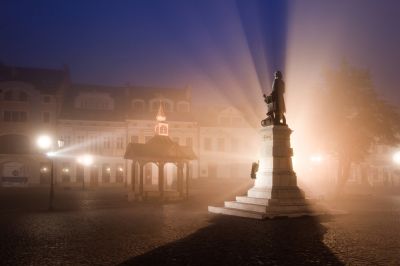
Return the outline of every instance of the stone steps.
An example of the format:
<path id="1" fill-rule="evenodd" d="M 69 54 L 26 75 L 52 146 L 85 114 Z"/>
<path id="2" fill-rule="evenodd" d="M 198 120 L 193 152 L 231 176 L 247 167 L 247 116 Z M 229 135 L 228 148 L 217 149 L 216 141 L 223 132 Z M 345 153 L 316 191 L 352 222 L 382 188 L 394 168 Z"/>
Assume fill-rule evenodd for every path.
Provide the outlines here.
<path id="1" fill-rule="evenodd" d="M 264 198 L 256 198 L 244 196 L 236 196 L 236 201 L 238 202 L 252 204 L 262 205 L 267 206 L 268 204 L 268 199 Z"/>
<path id="2" fill-rule="evenodd" d="M 266 206 L 264 205 L 253 204 L 245 203 L 234 201 L 226 201 L 225 200 L 224 205 L 226 208 L 237 209 L 246 211 L 261 212 L 266 212 Z"/>
<path id="3" fill-rule="evenodd" d="M 266 218 L 264 213 L 258 212 L 248 211 L 236 209 L 228 208 L 224 207 L 220 207 L 208 206 L 208 211 L 212 213 L 219 214 L 221 214 L 233 216 L 237 216 L 246 218 L 259 219 L 264 219 Z"/>

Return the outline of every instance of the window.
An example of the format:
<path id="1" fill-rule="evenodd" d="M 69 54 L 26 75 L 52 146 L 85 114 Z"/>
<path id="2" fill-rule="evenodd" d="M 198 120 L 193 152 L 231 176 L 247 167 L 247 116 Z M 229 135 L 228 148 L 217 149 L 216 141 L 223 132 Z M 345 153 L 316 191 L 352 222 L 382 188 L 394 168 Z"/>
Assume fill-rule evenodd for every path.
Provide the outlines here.
<path id="1" fill-rule="evenodd" d="M 109 137 L 104 137 L 103 143 L 103 147 L 106 149 L 110 149 L 111 147 L 111 142 Z"/>
<path id="2" fill-rule="evenodd" d="M 44 112 L 43 115 L 43 122 L 46 123 L 50 123 L 50 113 L 48 112 Z"/>
<path id="3" fill-rule="evenodd" d="M 43 98 L 43 102 L 46 103 L 50 103 L 51 101 L 51 100 L 50 96 L 44 96 Z"/>
<path id="4" fill-rule="evenodd" d="M 168 102 L 163 102 L 163 106 L 165 111 L 170 112 L 172 109 L 171 104 L 167 103 Z"/>
<path id="5" fill-rule="evenodd" d="M 168 126 L 163 124 L 161 125 L 160 126 L 160 135 L 168 135 Z"/>
<path id="6" fill-rule="evenodd" d="M 70 164 L 68 163 L 63 163 L 63 165 L 61 170 L 62 174 L 61 172 L 62 182 L 65 183 L 69 183 L 71 178 L 70 177 Z"/>
<path id="7" fill-rule="evenodd" d="M 122 166 L 123 165 L 117 165 L 116 172 L 116 183 L 123 183 L 124 177 L 124 170 Z"/>
<path id="8" fill-rule="evenodd" d="M 240 126 L 242 125 L 242 121 L 244 121 L 239 117 L 234 117 L 232 120 L 232 125 L 236 126 Z"/>
<path id="9" fill-rule="evenodd" d="M 155 101 L 154 101 L 151 106 L 151 110 L 154 111 L 158 110 L 159 106 L 159 102 Z"/>
<path id="10" fill-rule="evenodd" d="M 187 137 L 186 140 L 186 146 L 191 147 L 193 146 L 193 139 L 191 137 Z"/>
<path id="11" fill-rule="evenodd" d="M 12 112 L 10 111 L 4 111 L 4 113 L 3 120 L 7 122 L 13 121 L 12 120 Z"/>
<path id="12" fill-rule="evenodd" d="M 5 92 L 4 96 L 4 100 L 9 100 L 7 101 L 13 100 L 13 94 L 11 90 L 9 90 Z"/>
<path id="13" fill-rule="evenodd" d="M 219 151 L 224 151 L 225 149 L 225 140 L 222 138 L 218 138 L 217 143 L 218 152 Z"/>
<path id="14" fill-rule="evenodd" d="M 177 108 L 178 112 L 189 112 L 189 104 L 187 103 L 181 102 L 180 104 L 179 102 Z"/>
<path id="15" fill-rule="evenodd" d="M 78 183 L 83 182 L 84 174 L 84 169 L 83 165 L 77 164 L 76 167 L 76 182 Z"/>
<path id="16" fill-rule="evenodd" d="M 19 101 L 27 101 L 28 100 L 28 96 L 26 92 L 22 91 L 20 91 L 19 96 Z"/>
<path id="17" fill-rule="evenodd" d="M 230 123 L 230 121 L 229 117 L 220 117 L 219 122 L 220 120 L 220 125 L 224 126 L 228 126 Z"/>
<path id="18" fill-rule="evenodd" d="M 210 138 L 204 138 L 204 150 L 210 151 L 212 148 L 212 143 Z"/>
<path id="19" fill-rule="evenodd" d="M 239 151 L 238 146 L 238 140 L 234 138 L 232 138 L 231 141 L 231 151 L 233 152 L 237 152 Z"/>
<path id="20" fill-rule="evenodd" d="M 119 149 L 123 149 L 123 141 L 122 137 L 117 137 L 116 142 L 116 148 Z"/>
<path id="21" fill-rule="evenodd" d="M 111 173 L 111 169 L 109 164 L 103 164 L 102 171 L 102 182 L 105 183 L 110 183 Z"/>
<path id="22" fill-rule="evenodd" d="M 3 117 L 3 121 L 8 122 L 26 122 L 27 120 L 27 113 L 22 111 L 4 111 Z"/>
<path id="23" fill-rule="evenodd" d="M 144 103 L 140 101 L 134 101 L 132 105 L 134 111 L 137 112 L 143 112 L 144 110 Z"/>
<path id="24" fill-rule="evenodd" d="M 139 137 L 135 135 L 132 135 L 131 138 L 131 143 L 138 143 L 139 141 Z"/>

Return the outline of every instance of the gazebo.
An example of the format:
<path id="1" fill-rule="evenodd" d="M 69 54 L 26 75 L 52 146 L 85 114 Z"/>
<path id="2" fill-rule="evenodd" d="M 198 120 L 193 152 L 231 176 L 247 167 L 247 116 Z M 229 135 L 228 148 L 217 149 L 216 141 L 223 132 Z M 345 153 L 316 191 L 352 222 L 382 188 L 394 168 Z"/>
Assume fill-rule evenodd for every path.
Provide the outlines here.
<path id="1" fill-rule="evenodd" d="M 163 111 L 162 105 L 160 101 L 160 106 L 156 117 L 158 122 L 155 128 L 155 135 L 145 143 L 128 143 L 124 157 L 124 158 L 132 161 L 131 178 L 132 190 L 135 196 L 139 196 L 139 200 L 148 194 L 144 189 L 144 168 L 147 163 L 153 163 L 157 165 L 158 169 L 158 191 L 160 199 L 164 199 L 164 194 L 165 190 L 164 186 L 165 182 L 164 177 L 164 166 L 168 163 L 172 163 L 176 165 L 177 169 L 177 186 L 176 190 L 181 198 L 188 196 L 189 174 L 190 176 L 189 166 L 189 162 L 197 158 L 190 146 L 181 146 L 172 140 L 168 135 L 168 125 L 165 121 L 166 117 Z M 137 178 L 139 178 L 138 187 L 136 185 Z M 184 175 L 184 168 L 186 168 L 186 172 Z"/>

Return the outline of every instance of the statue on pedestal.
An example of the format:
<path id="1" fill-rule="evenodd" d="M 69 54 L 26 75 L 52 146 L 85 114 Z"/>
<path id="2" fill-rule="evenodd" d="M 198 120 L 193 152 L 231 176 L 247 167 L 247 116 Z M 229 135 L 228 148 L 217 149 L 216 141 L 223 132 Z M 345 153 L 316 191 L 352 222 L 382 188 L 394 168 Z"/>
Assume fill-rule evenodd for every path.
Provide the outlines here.
<path id="1" fill-rule="evenodd" d="M 275 78 L 272 86 L 272 90 L 271 94 L 267 96 L 263 93 L 264 100 L 267 105 L 268 109 L 267 114 L 267 118 L 261 121 L 261 125 L 264 127 L 270 125 L 286 125 L 286 119 L 284 114 L 286 110 L 284 98 L 285 88 L 285 84 L 282 78 L 282 74 L 279 70 L 275 72 Z"/>

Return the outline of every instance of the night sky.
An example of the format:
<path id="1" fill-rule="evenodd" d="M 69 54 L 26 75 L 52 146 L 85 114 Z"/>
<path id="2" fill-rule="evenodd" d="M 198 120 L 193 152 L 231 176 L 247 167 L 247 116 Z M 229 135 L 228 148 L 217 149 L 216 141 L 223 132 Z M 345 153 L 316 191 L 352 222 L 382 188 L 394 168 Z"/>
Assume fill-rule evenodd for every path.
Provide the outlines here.
<path id="1" fill-rule="evenodd" d="M 400 105 L 400 94 L 397 89 L 400 61 L 400 1 L 345 0 L 337 1 L 212 1 L 150 1 L 34 1 L 2 0 L 0 4 L 0 61 L 9 65 L 60 68 L 65 64 L 69 66 L 73 82 L 122 85 L 126 84 L 171 87 L 183 87 L 190 84 L 198 94 L 213 91 L 228 99 L 233 96 L 250 98 L 269 90 L 273 71 L 280 68 L 289 76 L 298 69 L 317 80 L 325 67 L 334 67 L 344 59 L 354 66 L 370 69 L 375 84 L 381 95 Z"/>

